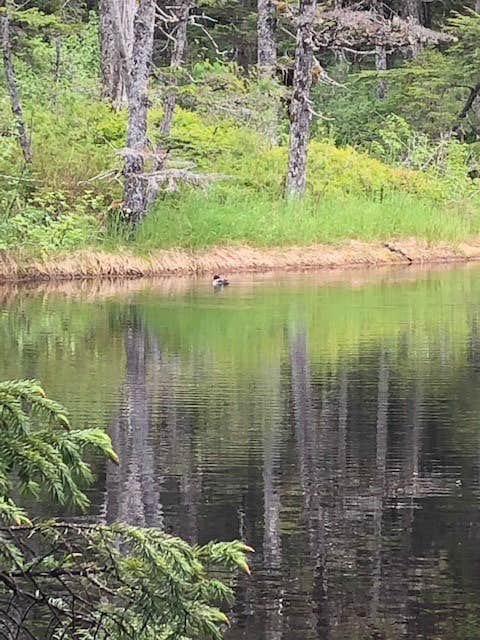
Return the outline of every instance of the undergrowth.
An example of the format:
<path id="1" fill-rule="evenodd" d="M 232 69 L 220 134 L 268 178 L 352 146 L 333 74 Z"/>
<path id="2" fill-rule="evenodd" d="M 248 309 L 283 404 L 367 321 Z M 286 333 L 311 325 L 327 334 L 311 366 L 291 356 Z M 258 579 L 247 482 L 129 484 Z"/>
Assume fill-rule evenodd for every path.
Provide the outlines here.
<path id="1" fill-rule="evenodd" d="M 48 68 L 46 62 L 41 81 L 22 63 L 18 64 L 25 114 L 32 136 L 34 159 L 31 167 L 25 169 L 16 143 L 8 99 L 0 88 L 0 109 L 2 144 L 0 151 L 0 250 L 17 249 L 40 255 L 92 246 L 118 250 L 127 245 L 132 251 L 143 252 L 166 247 L 203 247 L 228 243 L 245 243 L 258 246 L 281 246 L 321 242 L 327 243 L 354 238 L 369 240 L 398 236 L 415 236 L 428 239 L 462 240 L 480 233 L 480 180 L 472 178 L 469 146 L 452 139 L 433 142 L 426 135 L 418 133 L 397 114 L 385 118 L 368 151 L 346 145 L 338 147 L 330 130 L 317 122 L 309 149 L 307 197 L 304 202 L 285 202 L 282 195 L 286 162 L 286 127 L 281 115 L 278 144 L 272 144 L 272 116 L 265 97 L 267 88 L 258 83 L 240 83 L 228 67 L 196 66 L 194 91 L 185 86 L 181 90 L 169 142 L 171 161 L 190 163 L 196 171 L 218 175 L 205 189 L 181 187 L 173 193 L 161 193 L 133 238 L 126 239 L 115 221 L 122 193 L 121 156 L 118 152 L 124 145 L 126 117 L 125 111 L 116 112 L 96 97 L 97 89 L 87 64 L 78 59 L 78 42 L 73 34 L 64 49 L 65 80 L 42 93 Z M 153 141 L 162 112 L 160 87 L 153 85 L 148 138 Z M 91 59 L 95 60 L 95 29 L 88 27 L 86 35 Z M 243 116 L 229 115 L 240 98 Z M 219 97 L 214 85 L 219 79 L 226 88 Z M 48 51 L 38 44 L 36 55 L 47 58 Z M 73 90 L 71 79 L 76 79 L 80 88 Z M 208 110 L 209 103 L 219 107 Z"/>
<path id="2" fill-rule="evenodd" d="M 221 184 L 203 192 L 191 192 L 166 196 L 157 202 L 149 215 L 140 226 L 133 246 L 138 250 L 144 251 L 175 246 L 185 248 L 199 248 L 232 243 L 244 243 L 254 246 L 285 246 L 294 244 L 333 243 L 347 239 L 370 240 L 412 236 L 433 240 L 458 241 L 480 233 L 480 216 L 462 212 L 459 206 L 456 210 L 405 194 L 395 193 L 376 199 L 363 195 L 328 195 L 322 198 L 309 198 L 303 202 L 287 202 L 271 196 Z M 106 244 L 112 248 L 121 239 L 113 235 Z"/>

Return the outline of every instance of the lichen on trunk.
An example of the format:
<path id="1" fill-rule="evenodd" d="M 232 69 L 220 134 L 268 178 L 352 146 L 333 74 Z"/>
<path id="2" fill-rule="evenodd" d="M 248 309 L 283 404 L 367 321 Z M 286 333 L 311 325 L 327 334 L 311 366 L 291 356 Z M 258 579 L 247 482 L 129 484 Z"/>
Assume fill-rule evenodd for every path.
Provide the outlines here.
<path id="1" fill-rule="evenodd" d="M 301 0 L 299 11 L 296 40 L 293 89 L 290 111 L 291 123 L 285 193 L 287 197 L 300 197 L 304 194 L 306 182 L 307 147 L 308 147 L 309 127 L 311 116 L 310 95 L 312 80 L 312 71 L 314 51 L 313 31 L 317 0 Z"/>
<path id="2" fill-rule="evenodd" d="M 128 81 L 128 114 L 126 144 L 127 148 L 126 153 L 124 171 L 124 191 L 123 210 L 124 220 L 132 224 L 137 224 L 145 213 L 147 182 L 143 174 L 144 160 L 147 144 L 147 121 L 148 99 L 147 92 L 152 58 L 155 15 L 155 0 L 139 0 L 134 20 L 134 34 L 131 66 Z"/>
<path id="3" fill-rule="evenodd" d="M 277 57 L 276 53 L 275 32 L 275 8 L 272 0 L 258 0 L 257 44 L 258 69 L 260 77 L 267 78 L 273 78 L 275 74 L 276 62 Z"/>

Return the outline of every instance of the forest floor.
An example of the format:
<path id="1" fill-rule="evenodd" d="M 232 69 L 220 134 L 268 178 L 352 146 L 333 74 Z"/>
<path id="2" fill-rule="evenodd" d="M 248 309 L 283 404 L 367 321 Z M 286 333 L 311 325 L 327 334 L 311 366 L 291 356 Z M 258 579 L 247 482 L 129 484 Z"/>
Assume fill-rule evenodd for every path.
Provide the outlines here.
<path id="1" fill-rule="evenodd" d="M 141 256 L 127 251 L 116 252 L 88 249 L 61 254 L 54 254 L 44 258 L 30 257 L 20 253 L 6 252 L 0 253 L 0 281 L 45 280 L 161 276 L 207 274 L 218 272 L 224 275 L 242 272 L 263 272 L 279 270 L 309 270 L 342 267 L 369 267 L 387 265 L 480 261 L 480 236 L 468 242 L 433 242 L 414 238 L 398 239 L 389 242 L 352 240 L 330 245 L 324 244 L 269 248 L 261 248 L 242 245 L 219 246 L 201 250 L 169 249 L 157 250 Z"/>

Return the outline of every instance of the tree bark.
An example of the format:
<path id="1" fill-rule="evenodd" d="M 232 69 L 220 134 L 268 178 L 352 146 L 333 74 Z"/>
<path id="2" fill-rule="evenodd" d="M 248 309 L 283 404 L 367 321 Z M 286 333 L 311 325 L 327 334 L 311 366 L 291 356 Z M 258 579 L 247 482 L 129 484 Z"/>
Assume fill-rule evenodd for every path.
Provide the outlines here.
<path id="1" fill-rule="evenodd" d="M 375 62 L 376 70 L 381 72 L 387 70 L 388 66 L 387 55 L 385 47 L 378 44 L 375 51 Z M 380 77 L 377 82 L 376 93 L 378 99 L 382 100 L 385 98 L 387 89 L 387 79 L 384 77 Z"/>
<path id="2" fill-rule="evenodd" d="M 414 22 L 418 24 L 423 24 L 423 13 L 422 2 L 419 0 L 404 0 L 404 7 L 402 13 L 403 17 L 409 18 Z"/>
<path id="3" fill-rule="evenodd" d="M 476 12 L 480 13 L 480 0 L 475 0 L 475 3 L 474 8 Z"/>
<path id="4" fill-rule="evenodd" d="M 16 81 L 13 61 L 11 52 L 10 37 L 10 26 L 8 13 L 6 12 L 2 15 L 0 24 L 1 28 L 3 58 L 6 83 L 18 138 L 22 151 L 25 162 L 29 164 L 32 160 L 32 152 L 31 143 L 24 118 Z"/>
<path id="5" fill-rule="evenodd" d="M 388 59 L 385 45 L 377 44 L 375 51 L 375 67 L 378 72 L 382 72 L 388 70 Z M 383 100 L 385 98 L 387 90 L 387 79 L 384 77 L 379 77 L 376 87 L 376 95 L 379 100 Z M 388 10 L 384 1 L 375 0 L 372 6 L 379 15 L 383 17 L 385 16 Z"/>
<path id="6" fill-rule="evenodd" d="M 127 89 L 129 69 L 129 64 L 131 60 L 133 44 L 133 25 L 136 7 L 136 0 L 99 0 L 99 16 L 100 62 L 102 89 L 102 97 L 109 100 L 113 107 L 117 109 L 127 104 L 128 98 Z"/>
<path id="7" fill-rule="evenodd" d="M 144 163 L 144 154 L 147 144 L 147 121 L 148 99 L 147 91 L 153 52 L 153 40 L 155 17 L 155 0 L 139 0 L 134 22 L 134 34 L 131 67 L 128 82 L 128 116 L 126 141 L 127 151 L 124 170 L 124 188 L 123 211 L 125 221 L 136 225 L 145 213 L 147 184 L 143 175 Z"/>
<path id="8" fill-rule="evenodd" d="M 316 8 L 316 0 L 300 0 L 300 4 L 296 40 L 293 86 L 293 93 L 290 110 L 291 122 L 286 182 L 286 197 L 302 197 L 305 191 L 309 128 L 311 115 L 310 102 L 310 95 L 312 80 L 312 70 L 314 49 L 313 36 L 313 27 Z"/>
<path id="9" fill-rule="evenodd" d="M 272 0 L 258 0 L 257 42 L 257 54 L 259 77 L 270 79 L 275 77 L 276 61 L 277 57 L 276 53 L 275 30 L 275 8 Z"/>

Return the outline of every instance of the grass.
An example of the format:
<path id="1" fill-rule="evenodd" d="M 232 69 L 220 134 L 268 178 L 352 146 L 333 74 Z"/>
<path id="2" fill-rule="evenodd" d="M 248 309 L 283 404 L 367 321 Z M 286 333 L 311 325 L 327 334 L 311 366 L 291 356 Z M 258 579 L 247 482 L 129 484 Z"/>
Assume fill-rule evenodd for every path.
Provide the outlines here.
<path id="1" fill-rule="evenodd" d="M 480 213 L 473 214 L 461 212 L 460 206 L 435 204 L 409 195 L 393 193 L 377 201 L 364 196 L 328 196 L 314 200 L 286 202 L 269 194 L 264 195 L 233 186 L 217 185 L 206 191 L 185 191 L 181 194 L 168 195 L 158 202 L 140 226 L 131 248 L 140 252 L 173 247 L 192 249 L 240 243 L 258 247 L 276 247 L 322 243 L 331 244 L 347 239 L 370 241 L 412 236 L 431 241 L 445 240 L 453 242 L 470 238 L 480 233 Z M 105 241 L 108 248 L 114 248 L 121 241 L 114 235 L 108 235 Z"/>

